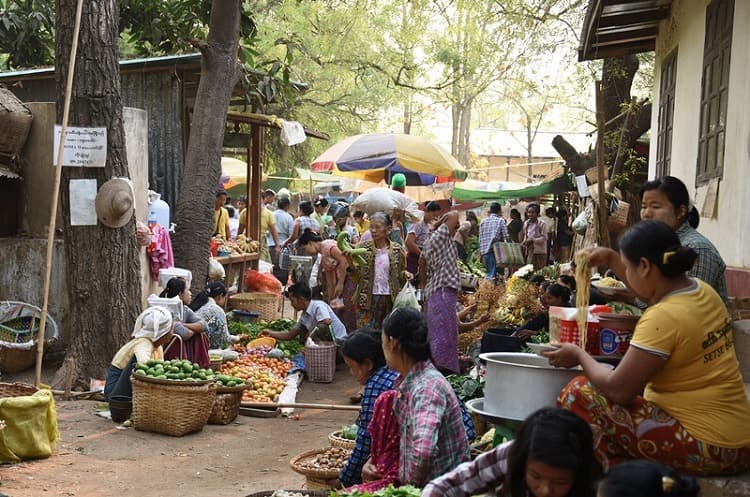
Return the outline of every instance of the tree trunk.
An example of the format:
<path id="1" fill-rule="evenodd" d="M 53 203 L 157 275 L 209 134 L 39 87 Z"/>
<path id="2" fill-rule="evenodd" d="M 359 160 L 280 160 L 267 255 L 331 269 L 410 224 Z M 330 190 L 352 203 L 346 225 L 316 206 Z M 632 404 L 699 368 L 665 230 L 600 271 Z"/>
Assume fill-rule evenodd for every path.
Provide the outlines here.
<path id="1" fill-rule="evenodd" d="M 458 157 L 459 148 L 460 108 L 460 104 L 456 101 L 451 105 L 452 111 L 452 121 L 451 152 L 452 157 Z"/>
<path id="2" fill-rule="evenodd" d="M 555 149 L 565 161 L 570 170 L 577 176 L 583 175 L 587 169 L 596 166 L 595 162 L 590 153 L 581 154 L 566 140 L 560 135 L 556 135 L 553 139 L 551 143 Z"/>
<path id="3" fill-rule="evenodd" d="M 65 257 L 71 306 L 70 310 L 71 342 L 68 347 L 66 360 L 53 381 L 57 386 L 66 375 L 66 365 L 71 365 L 73 378 L 83 377 L 88 385 L 88 377 L 103 378 L 114 354 L 121 345 L 129 339 L 141 303 L 139 250 L 135 238 L 135 218 L 117 230 L 103 226 L 70 226 L 69 182 L 73 179 L 96 179 L 99 186 L 111 177 L 128 177 L 120 88 L 118 41 L 119 6 L 117 0 L 91 0 L 84 2 L 70 112 L 70 126 L 107 127 L 107 156 L 105 168 L 64 167 L 61 195 L 64 221 Z M 76 8 L 76 0 L 58 0 L 56 18 L 56 67 L 57 121 L 61 122 Z"/>
<path id="4" fill-rule="evenodd" d="M 470 162 L 470 131 L 471 121 L 472 99 L 465 99 L 462 103 L 460 107 L 459 136 L 458 154 L 456 157 L 459 163 L 465 166 L 468 166 Z"/>
<path id="5" fill-rule="evenodd" d="M 239 34 L 240 0 L 213 0 L 212 5 L 208 40 L 198 45 L 202 53 L 201 64 L 201 75 L 194 106 L 183 175 L 175 213 L 175 218 L 177 226 L 173 244 L 176 265 L 191 270 L 193 274 L 192 285 L 194 290 L 201 290 L 207 280 L 209 253 L 209 244 L 212 233 L 216 185 L 221 173 L 222 146 L 227 112 L 232 91 L 239 76 L 237 55 Z M 251 205 L 248 198 L 248 209 L 260 207 Z"/>

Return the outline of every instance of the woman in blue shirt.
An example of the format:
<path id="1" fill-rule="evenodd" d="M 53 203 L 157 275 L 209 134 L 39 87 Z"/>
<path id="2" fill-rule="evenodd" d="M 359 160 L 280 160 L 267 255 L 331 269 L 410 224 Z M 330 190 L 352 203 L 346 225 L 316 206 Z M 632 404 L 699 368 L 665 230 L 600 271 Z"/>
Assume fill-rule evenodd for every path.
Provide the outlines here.
<path id="1" fill-rule="evenodd" d="M 355 447 L 339 476 L 339 481 L 346 487 L 357 484 L 362 483 L 361 471 L 370 454 L 371 439 L 367 429 L 372 418 L 375 401 L 382 392 L 392 389 L 398 373 L 387 368 L 381 344 L 381 335 L 379 331 L 369 328 L 362 328 L 349 337 L 341 346 L 341 351 L 345 362 L 349 367 L 352 374 L 364 388 L 361 403 L 361 411 L 356 423 L 358 427 Z"/>

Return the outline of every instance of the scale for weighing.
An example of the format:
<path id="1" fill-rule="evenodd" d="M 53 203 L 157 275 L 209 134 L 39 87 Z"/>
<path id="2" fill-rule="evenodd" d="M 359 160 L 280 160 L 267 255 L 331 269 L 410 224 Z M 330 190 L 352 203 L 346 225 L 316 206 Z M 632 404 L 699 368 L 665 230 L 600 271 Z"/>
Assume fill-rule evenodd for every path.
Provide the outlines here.
<path id="1" fill-rule="evenodd" d="M 314 262 L 313 258 L 310 256 L 303 256 L 289 255 L 289 271 L 293 282 L 296 283 L 303 282 L 309 286 Z"/>

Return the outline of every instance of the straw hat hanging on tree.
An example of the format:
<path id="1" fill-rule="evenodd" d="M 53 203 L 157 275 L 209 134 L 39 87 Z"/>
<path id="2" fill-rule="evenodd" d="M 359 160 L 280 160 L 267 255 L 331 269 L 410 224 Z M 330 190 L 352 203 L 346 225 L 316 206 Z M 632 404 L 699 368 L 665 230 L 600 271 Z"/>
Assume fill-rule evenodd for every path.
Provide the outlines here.
<path id="1" fill-rule="evenodd" d="M 134 209 L 134 196 L 133 189 L 129 180 L 125 178 L 113 178 L 103 184 L 97 194 L 95 201 L 95 206 L 98 219 L 104 225 L 111 228 L 119 228 L 128 223 L 133 215 Z"/>

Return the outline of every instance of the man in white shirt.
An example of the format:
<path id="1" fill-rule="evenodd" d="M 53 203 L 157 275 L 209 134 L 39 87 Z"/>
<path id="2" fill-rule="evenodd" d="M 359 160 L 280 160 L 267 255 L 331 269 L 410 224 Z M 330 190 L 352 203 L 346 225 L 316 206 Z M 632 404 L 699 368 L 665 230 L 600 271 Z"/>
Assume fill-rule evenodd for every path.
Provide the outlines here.
<path id="1" fill-rule="evenodd" d="M 287 290 L 287 294 L 294 309 L 301 313 L 295 326 L 287 331 L 280 332 L 264 330 L 260 333 L 264 336 L 269 336 L 279 340 L 290 340 L 297 337 L 302 344 L 309 335 L 317 342 L 334 342 L 338 345 L 347 338 L 346 328 L 327 303 L 321 300 L 312 300 L 312 293 L 308 285 L 302 282 L 291 285 Z"/>

